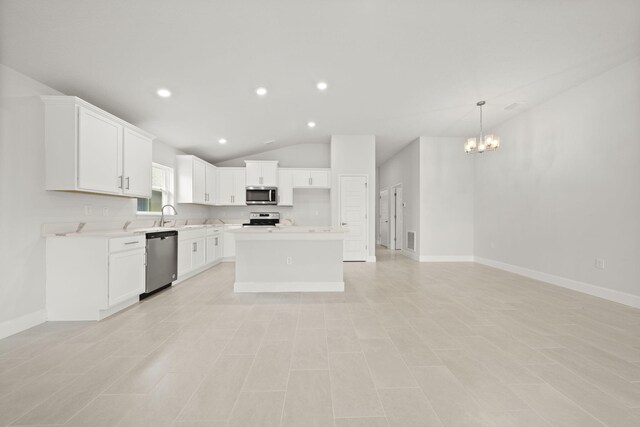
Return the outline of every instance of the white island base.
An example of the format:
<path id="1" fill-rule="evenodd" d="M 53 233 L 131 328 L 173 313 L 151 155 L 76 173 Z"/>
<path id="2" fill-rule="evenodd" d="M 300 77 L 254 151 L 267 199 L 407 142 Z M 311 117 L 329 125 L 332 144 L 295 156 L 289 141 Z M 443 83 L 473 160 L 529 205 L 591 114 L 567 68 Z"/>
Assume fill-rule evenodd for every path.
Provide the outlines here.
<path id="1" fill-rule="evenodd" d="M 343 249 L 344 231 L 327 228 L 309 228 L 303 227 L 269 228 L 248 227 L 234 231 L 236 243 L 236 276 L 234 286 L 234 292 L 336 292 L 344 291 L 343 267 Z"/>

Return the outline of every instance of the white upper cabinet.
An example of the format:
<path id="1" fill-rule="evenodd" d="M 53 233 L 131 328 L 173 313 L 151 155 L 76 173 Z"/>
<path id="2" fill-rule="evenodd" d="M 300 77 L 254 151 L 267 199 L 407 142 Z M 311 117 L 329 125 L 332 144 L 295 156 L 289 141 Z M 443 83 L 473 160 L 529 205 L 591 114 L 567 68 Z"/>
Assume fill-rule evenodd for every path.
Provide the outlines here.
<path id="1" fill-rule="evenodd" d="M 278 189 L 278 206 L 293 206 L 293 171 L 289 169 L 279 169 L 278 174 L 278 180 L 279 184 Z"/>
<path id="2" fill-rule="evenodd" d="M 177 175 L 177 196 L 176 201 L 179 203 L 189 203 L 196 204 L 213 205 L 217 193 L 216 186 L 216 182 L 217 168 L 197 157 L 190 155 L 176 155 Z"/>
<path id="3" fill-rule="evenodd" d="M 245 168 L 225 167 L 217 167 L 218 176 L 217 197 L 215 200 L 215 205 L 234 206 L 246 206 L 246 173 Z"/>
<path id="4" fill-rule="evenodd" d="M 213 205 L 215 201 L 216 193 L 217 168 L 209 163 L 206 163 L 205 168 L 205 203 L 209 205 Z"/>
<path id="5" fill-rule="evenodd" d="M 246 160 L 246 187 L 278 187 L 278 161 L 262 161 Z"/>
<path id="6" fill-rule="evenodd" d="M 125 195 L 137 197 L 146 198 L 151 198 L 151 189 L 152 163 L 148 160 L 152 158 L 152 146 L 148 138 L 130 129 L 124 128 L 123 158 L 123 191 Z"/>
<path id="7" fill-rule="evenodd" d="M 46 190 L 76 191 L 135 197 L 151 197 L 151 187 L 152 140 L 156 137 L 78 98 L 69 96 L 42 96 L 45 107 L 45 150 Z"/>
<path id="8" fill-rule="evenodd" d="M 330 169 L 292 169 L 293 177 L 293 188 L 322 188 L 326 189 L 331 187 L 330 176 Z"/>

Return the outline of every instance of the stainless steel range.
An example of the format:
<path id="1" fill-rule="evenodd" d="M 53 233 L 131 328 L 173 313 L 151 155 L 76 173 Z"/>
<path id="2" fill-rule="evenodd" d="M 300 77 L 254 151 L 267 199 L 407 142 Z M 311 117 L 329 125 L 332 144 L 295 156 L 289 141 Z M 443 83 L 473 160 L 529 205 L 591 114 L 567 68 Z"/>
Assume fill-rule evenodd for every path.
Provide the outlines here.
<path id="1" fill-rule="evenodd" d="M 279 223 L 280 217 L 280 212 L 251 212 L 249 217 L 250 219 L 249 223 L 242 224 L 246 227 L 251 226 L 275 226 Z"/>

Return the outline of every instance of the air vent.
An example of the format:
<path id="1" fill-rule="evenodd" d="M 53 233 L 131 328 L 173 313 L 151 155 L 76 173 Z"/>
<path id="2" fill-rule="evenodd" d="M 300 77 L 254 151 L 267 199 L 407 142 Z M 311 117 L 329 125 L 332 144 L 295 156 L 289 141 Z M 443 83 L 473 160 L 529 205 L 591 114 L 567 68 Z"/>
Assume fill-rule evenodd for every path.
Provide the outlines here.
<path id="1" fill-rule="evenodd" d="M 517 103 L 513 103 L 503 108 L 506 110 L 513 110 L 519 107 L 520 105 L 520 104 L 516 102 Z"/>
<path id="2" fill-rule="evenodd" d="M 415 251 L 415 232 L 413 231 L 408 231 L 407 234 L 407 249 L 414 251 Z"/>

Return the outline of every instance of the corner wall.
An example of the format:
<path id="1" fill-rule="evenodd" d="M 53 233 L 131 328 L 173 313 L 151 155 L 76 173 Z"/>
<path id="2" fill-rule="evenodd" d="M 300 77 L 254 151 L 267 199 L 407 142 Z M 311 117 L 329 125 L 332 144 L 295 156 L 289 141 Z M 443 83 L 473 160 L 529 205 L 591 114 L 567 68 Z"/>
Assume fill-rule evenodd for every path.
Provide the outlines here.
<path id="1" fill-rule="evenodd" d="M 398 184 L 402 184 L 402 191 L 403 201 L 406 205 L 402 212 L 404 233 L 402 240 L 402 247 L 403 253 L 417 260 L 419 259 L 421 244 L 420 239 L 420 151 L 420 139 L 416 139 L 379 167 L 379 188 L 375 198 L 379 198 L 379 192 Z M 415 252 L 409 251 L 406 245 L 406 231 L 414 231 L 416 234 L 416 248 Z M 376 222 L 379 223 L 379 209 L 376 216 Z"/>
<path id="2" fill-rule="evenodd" d="M 474 164 L 482 159 L 467 155 L 463 151 L 463 138 L 450 138 L 420 137 L 420 144 L 420 253 L 420 261 L 473 261 L 474 249 Z"/>
<path id="3" fill-rule="evenodd" d="M 369 261 L 375 261 L 375 246 L 376 242 L 375 229 L 376 213 L 375 209 L 376 187 L 375 135 L 332 135 L 331 140 L 331 176 L 332 184 L 331 199 L 332 223 L 333 227 L 339 227 L 339 175 L 368 175 L 368 240 Z"/>
<path id="4" fill-rule="evenodd" d="M 640 58 L 636 58 L 521 114 L 493 129 L 503 142 L 501 149 L 477 159 L 475 177 L 475 254 L 481 262 L 640 308 Z M 605 269 L 596 269 L 596 257 L 605 260 Z"/>
<path id="5" fill-rule="evenodd" d="M 5 66 L 0 64 L 0 202 L 2 217 L 0 223 L 0 270 L 4 274 L 0 284 L 0 338 L 7 336 L 46 321 L 45 298 L 45 240 L 41 235 L 42 225 L 46 223 L 61 222 L 132 220 L 136 218 L 136 200 L 129 198 L 81 193 L 45 191 L 44 132 L 44 108 L 40 95 L 62 95 L 61 93 Z M 169 166 L 174 166 L 175 156 L 180 152 L 158 141 L 153 142 L 153 160 Z M 178 205 L 179 218 L 208 217 L 209 208 L 204 207 Z M 92 207 L 93 215 L 85 215 L 85 208 L 88 204 Z M 108 208 L 108 216 L 103 216 L 103 208 Z"/>

